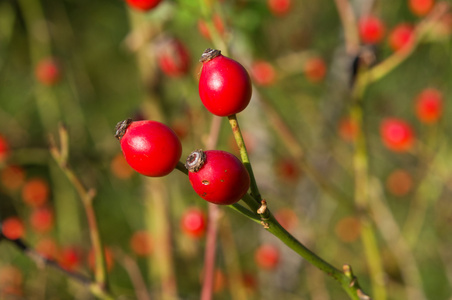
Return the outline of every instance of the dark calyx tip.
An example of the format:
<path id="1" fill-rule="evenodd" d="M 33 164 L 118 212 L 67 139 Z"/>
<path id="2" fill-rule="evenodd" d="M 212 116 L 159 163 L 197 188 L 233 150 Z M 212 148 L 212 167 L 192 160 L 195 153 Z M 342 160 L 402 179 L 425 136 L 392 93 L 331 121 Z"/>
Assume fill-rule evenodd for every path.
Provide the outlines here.
<path id="1" fill-rule="evenodd" d="M 201 169 L 204 164 L 206 160 L 206 156 L 205 152 L 201 149 L 200 149 L 193 151 L 187 158 L 185 165 L 186 169 L 190 172 L 196 172 Z"/>
<path id="2" fill-rule="evenodd" d="M 125 133 L 128 127 L 132 122 L 132 119 L 128 118 L 128 119 L 118 122 L 115 128 L 116 132 L 115 131 L 115 136 L 119 141 Z"/>
<path id="3" fill-rule="evenodd" d="M 210 48 L 207 48 L 202 55 L 199 61 L 203 63 L 213 59 L 218 56 L 221 55 L 221 51 L 219 50 L 214 49 Z"/>

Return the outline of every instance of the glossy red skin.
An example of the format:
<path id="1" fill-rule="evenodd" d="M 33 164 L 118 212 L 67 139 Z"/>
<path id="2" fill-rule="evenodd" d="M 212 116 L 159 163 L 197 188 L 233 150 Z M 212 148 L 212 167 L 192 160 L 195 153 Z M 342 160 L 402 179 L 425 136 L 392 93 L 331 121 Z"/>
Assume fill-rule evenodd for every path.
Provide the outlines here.
<path id="1" fill-rule="evenodd" d="M 148 11 L 152 9 L 158 5 L 162 0 L 126 0 L 129 5 L 134 8 L 143 11 Z"/>
<path id="2" fill-rule="evenodd" d="M 181 228 L 183 232 L 189 236 L 196 238 L 200 238 L 205 234 L 207 222 L 205 213 L 201 210 L 197 208 L 190 208 L 182 215 L 181 222 Z"/>
<path id="3" fill-rule="evenodd" d="M 393 151 L 400 152 L 409 151 L 412 147 L 414 143 L 414 134 L 412 129 L 410 125 L 404 121 L 399 119 L 393 118 L 388 118 L 383 121 L 381 125 L 380 131 L 383 143 L 387 148 Z"/>
<path id="4" fill-rule="evenodd" d="M 123 154 L 126 160 L 133 169 L 144 175 L 152 177 L 160 177 L 169 174 L 176 166 L 181 156 L 182 148 L 180 141 L 176 134 L 168 126 L 156 121 L 143 120 L 145 121 L 136 121 L 131 123 L 126 130 L 125 134 L 121 137 L 120 142 Z"/>
<path id="5" fill-rule="evenodd" d="M 206 160 L 201 169 L 196 172 L 189 172 L 189 179 L 196 193 L 202 198 L 212 203 L 225 205 L 229 205 L 238 202 L 248 190 L 250 185 L 250 179 L 247 171 L 239 159 L 232 154 L 224 151 L 216 150 L 205 151 L 206 156 Z"/>
<path id="6" fill-rule="evenodd" d="M 171 40 L 167 45 L 160 53 L 158 60 L 159 66 L 163 73 L 171 77 L 179 77 L 185 75 L 189 71 L 190 63 L 190 55 L 187 49 L 183 43 L 178 40 Z"/>
<path id="7" fill-rule="evenodd" d="M 213 114 L 219 116 L 227 116 L 235 114 L 244 110 L 250 102 L 252 91 L 251 81 L 248 73 L 242 65 L 236 61 L 220 54 L 220 55 L 210 60 L 203 63 L 199 84 L 199 92 L 201 100 L 205 107 Z"/>

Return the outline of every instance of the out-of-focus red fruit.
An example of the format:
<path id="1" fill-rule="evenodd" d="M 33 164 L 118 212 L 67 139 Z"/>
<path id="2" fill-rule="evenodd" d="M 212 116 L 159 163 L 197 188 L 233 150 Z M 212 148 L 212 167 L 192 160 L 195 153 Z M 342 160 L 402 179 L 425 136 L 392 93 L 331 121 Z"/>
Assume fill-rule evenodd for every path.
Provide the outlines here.
<path id="1" fill-rule="evenodd" d="M 213 289 L 214 293 L 218 293 L 222 292 L 225 288 L 227 283 L 227 279 L 226 276 L 222 270 L 218 269 L 215 270 L 214 278 L 214 282 Z"/>
<path id="2" fill-rule="evenodd" d="M 433 7 L 434 3 L 434 0 L 408 0 L 409 8 L 412 13 L 417 16 L 424 16 L 430 12 Z"/>
<path id="3" fill-rule="evenodd" d="M 163 0 L 126 0 L 129 6 L 137 10 L 142 11 L 147 11 L 151 10 L 157 6 Z"/>
<path id="4" fill-rule="evenodd" d="M 28 180 L 25 184 L 22 189 L 22 198 L 24 202 L 28 205 L 32 207 L 38 207 L 42 206 L 47 203 L 49 196 L 49 187 L 47 181 L 41 178 L 35 178 Z"/>
<path id="5" fill-rule="evenodd" d="M 150 232 L 148 232 L 144 230 L 140 230 L 142 231 L 138 231 L 134 232 L 130 240 L 130 246 L 132 250 L 136 255 L 141 256 L 147 256 L 151 254 L 153 250 L 153 246 L 152 239 L 149 233 Z"/>
<path id="6" fill-rule="evenodd" d="M 204 236 L 206 230 L 207 222 L 207 218 L 205 213 L 201 209 L 195 208 L 188 208 L 183 214 L 181 218 L 181 228 L 184 233 L 189 236 L 193 238 L 199 238 Z"/>
<path id="7" fill-rule="evenodd" d="M 6 139 L 1 135 L 0 136 L 0 163 L 4 162 L 8 156 L 9 154 L 9 145 Z"/>
<path id="8" fill-rule="evenodd" d="M 268 2 L 267 3 L 270 11 L 273 15 L 281 17 L 282 16 L 286 15 L 291 9 L 291 4 L 292 6 L 291 0 L 268 0 Z"/>
<path id="9" fill-rule="evenodd" d="M 1 170 L 0 179 L 1 181 L 3 186 L 8 189 L 13 191 L 19 189 L 23 184 L 25 180 L 25 171 L 22 167 L 13 165 L 11 165 Z"/>
<path id="10" fill-rule="evenodd" d="M 49 86 L 51 86 L 59 82 L 61 75 L 60 67 L 59 66 L 55 59 L 51 58 L 45 58 L 40 61 L 37 65 L 35 69 L 35 75 L 37 80 L 42 84 Z"/>
<path id="11" fill-rule="evenodd" d="M 162 43 L 161 47 L 158 53 L 158 62 L 159 66 L 163 73 L 170 77 L 179 77 L 187 74 L 189 70 L 190 64 L 190 55 L 187 48 L 180 40 L 176 39 L 170 39 Z"/>
<path id="12" fill-rule="evenodd" d="M 0 268 L 0 296 L 3 299 L 17 299 L 6 295 L 13 295 L 20 296 L 23 294 L 22 290 L 23 280 L 23 276 L 22 271 L 18 268 L 12 265 L 5 265 Z"/>
<path id="13" fill-rule="evenodd" d="M 304 65 L 304 73 L 307 79 L 312 82 L 315 83 L 322 81 L 325 77 L 327 70 L 327 68 L 324 60 L 320 57 L 311 57 L 306 60 L 306 61 Z"/>
<path id="14" fill-rule="evenodd" d="M 275 81 L 276 75 L 275 71 L 272 65 L 269 63 L 265 61 L 259 60 L 261 61 L 255 61 L 251 66 L 251 72 L 250 72 L 253 82 L 257 84 L 257 85 L 266 86 L 272 85 Z"/>
<path id="15" fill-rule="evenodd" d="M 45 257 L 49 259 L 56 259 L 59 257 L 60 253 L 59 247 L 53 238 L 48 237 L 46 238 L 40 239 L 35 246 L 35 250 L 40 254 Z"/>
<path id="16" fill-rule="evenodd" d="M 355 121 L 349 117 L 344 117 L 346 118 L 342 118 L 339 122 L 338 129 L 339 127 L 339 134 L 342 139 L 348 142 L 353 142 L 356 138 L 357 137 L 359 128 Z"/>
<path id="17" fill-rule="evenodd" d="M 266 270 L 273 270 L 278 266 L 280 259 L 280 253 L 279 249 L 275 246 L 271 244 L 264 244 L 259 246 L 255 252 L 254 258 L 256 263 L 259 268 Z"/>
<path id="18" fill-rule="evenodd" d="M 71 271 L 76 269 L 80 266 L 81 262 L 81 254 L 79 250 L 75 247 L 66 247 L 61 250 L 59 261 L 60 266 L 65 269 Z"/>
<path id="19" fill-rule="evenodd" d="M 110 248 L 108 247 L 104 247 L 104 255 L 107 271 L 111 271 L 114 265 L 113 254 Z M 91 270 L 94 270 L 95 268 L 95 256 L 94 251 L 92 248 L 88 254 L 88 265 Z"/>
<path id="20" fill-rule="evenodd" d="M 251 273 L 246 273 L 242 274 L 243 285 L 244 285 L 248 292 L 253 293 L 257 290 L 258 284 L 256 277 Z"/>
<path id="21" fill-rule="evenodd" d="M 40 233 L 44 233 L 47 232 L 52 229 L 52 228 L 54 224 L 54 216 L 53 212 L 50 208 L 46 207 L 42 207 L 35 210 L 34 210 L 30 216 L 30 223 L 32 228 L 36 231 Z"/>
<path id="22" fill-rule="evenodd" d="M 23 223 L 21 219 L 15 216 L 11 217 L 9 217 L 4 220 L 3 221 L 1 225 L 2 234 L 7 238 L 11 240 L 15 240 L 23 237 L 25 233 L 25 228 Z"/>
<path id="23" fill-rule="evenodd" d="M 336 223 L 335 228 L 335 232 L 339 239 L 344 242 L 348 243 L 356 241 L 359 237 L 361 232 L 361 224 L 358 218 L 351 216 L 347 217 L 345 217 L 341 219 Z"/>
<path id="24" fill-rule="evenodd" d="M 397 25 L 394 29 L 393 29 L 389 35 L 389 44 L 392 50 L 394 51 L 398 51 L 411 44 L 413 40 L 414 36 L 414 31 L 413 27 L 409 24 L 405 23 Z"/>
<path id="25" fill-rule="evenodd" d="M 385 31 L 385 27 L 382 21 L 377 17 L 372 15 L 368 15 L 360 18 L 358 24 L 359 34 L 362 42 L 366 44 L 377 44 L 383 39 Z"/>
<path id="26" fill-rule="evenodd" d="M 411 174 L 406 171 L 401 169 L 397 169 L 392 172 L 389 175 L 386 181 L 386 187 L 388 191 L 392 194 L 396 196 L 404 196 L 406 195 L 412 190 L 413 186 L 413 180 Z"/>
<path id="27" fill-rule="evenodd" d="M 134 170 L 133 169 L 127 162 L 122 153 L 117 153 L 119 154 L 115 155 L 110 164 L 110 169 L 113 175 L 118 178 L 124 180 L 128 179 L 134 174 Z"/>
<path id="28" fill-rule="evenodd" d="M 281 225 L 284 228 L 289 231 L 294 229 L 297 226 L 298 222 L 298 218 L 294 211 L 292 209 L 288 208 L 284 208 L 277 210 L 274 215 L 277 220 Z"/>
<path id="29" fill-rule="evenodd" d="M 383 120 L 380 127 L 380 132 L 383 143 L 387 148 L 393 151 L 398 152 L 402 152 L 411 150 L 414 144 L 414 133 L 412 128 L 409 124 L 402 120 L 394 118 L 388 118 Z"/>
<path id="30" fill-rule="evenodd" d="M 218 14 L 214 14 L 212 19 L 213 23 L 214 26 L 217 32 L 220 36 L 223 36 L 225 32 L 225 27 L 223 22 L 221 18 Z M 204 20 L 200 19 L 197 24 L 198 25 L 198 29 L 202 36 L 208 40 L 212 39 L 211 38 L 210 32 L 206 22 Z"/>
<path id="31" fill-rule="evenodd" d="M 276 163 L 276 172 L 279 177 L 284 181 L 290 182 L 291 183 L 295 182 L 300 178 L 301 174 L 300 170 L 299 169 L 295 163 L 293 159 L 285 158 L 280 158 Z"/>
<path id="32" fill-rule="evenodd" d="M 419 120 L 424 123 L 428 124 L 432 124 L 437 122 L 441 116 L 443 111 L 443 95 L 439 90 L 431 88 L 427 88 L 422 91 L 416 98 L 415 106 L 416 114 Z"/>

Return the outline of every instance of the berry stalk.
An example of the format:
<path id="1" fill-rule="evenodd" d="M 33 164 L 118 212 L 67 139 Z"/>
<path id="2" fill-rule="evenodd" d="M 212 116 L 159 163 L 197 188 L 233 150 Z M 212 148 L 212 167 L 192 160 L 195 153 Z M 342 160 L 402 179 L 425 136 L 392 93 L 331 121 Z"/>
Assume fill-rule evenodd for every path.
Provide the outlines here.
<path id="1" fill-rule="evenodd" d="M 236 114 L 228 116 L 229 123 L 231 127 L 235 140 L 240 151 L 241 159 L 249 174 L 250 178 L 250 184 L 251 194 L 257 203 L 260 203 L 261 199 L 261 195 L 258 188 L 257 184 L 251 164 L 249 158 L 245 143 L 239 125 Z"/>

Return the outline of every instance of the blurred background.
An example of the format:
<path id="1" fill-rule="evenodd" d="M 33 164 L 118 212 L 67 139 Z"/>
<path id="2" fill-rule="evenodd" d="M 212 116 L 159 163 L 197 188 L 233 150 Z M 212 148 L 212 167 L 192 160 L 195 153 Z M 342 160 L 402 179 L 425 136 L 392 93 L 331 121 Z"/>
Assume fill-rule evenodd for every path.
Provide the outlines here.
<path id="1" fill-rule="evenodd" d="M 93 257 L 86 214 L 78 191 L 49 152 L 49 138 L 65 145 L 58 132 L 62 125 L 67 130 L 69 155 L 67 164 L 86 189 L 96 190 L 93 203 L 101 238 L 106 249 L 108 280 L 112 295 L 118 299 L 199 299 L 202 283 L 207 203 L 196 195 L 184 174 L 176 171 L 163 178 L 147 178 L 133 171 L 126 163 L 114 135 L 116 123 L 128 118 L 157 120 L 171 126 L 183 143 L 182 161 L 195 149 L 204 148 L 211 130 L 212 116 L 203 106 L 198 95 L 199 59 L 206 47 L 218 48 L 245 66 L 253 81 L 253 97 L 249 107 L 238 116 L 260 191 L 283 226 L 317 254 L 338 268 L 350 263 L 364 290 L 376 299 L 452 299 L 451 207 L 452 183 L 450 137 L 452 108 L 448 103 L 452 93 L 451 18 L 450 1 L 354 1 L 164 0 L 148 12 L 133 6 L 141 1 L 31 0 L 0 0 L 0 215 L 4 237 L 21 238 L 42 255 L 57 260 L 63 268 L 92 277 Z M 347 299 L 337 282 L 317 270 L 256 224 L 227 207 L 220 207 L 213 299 Z M 37 264 L 6 239 L 0 241 L 0 299 L 94 299 L 88 289 L 51 268 Z M 240 157 L 226 118 L 222 119 L 216 149 L 228 151 Z M 183 217 L 194 212 L 201 219 L 201 228 L 188 230 Z M 369 76 L 356 77 L 372 69 L 376 71 Z"/>

